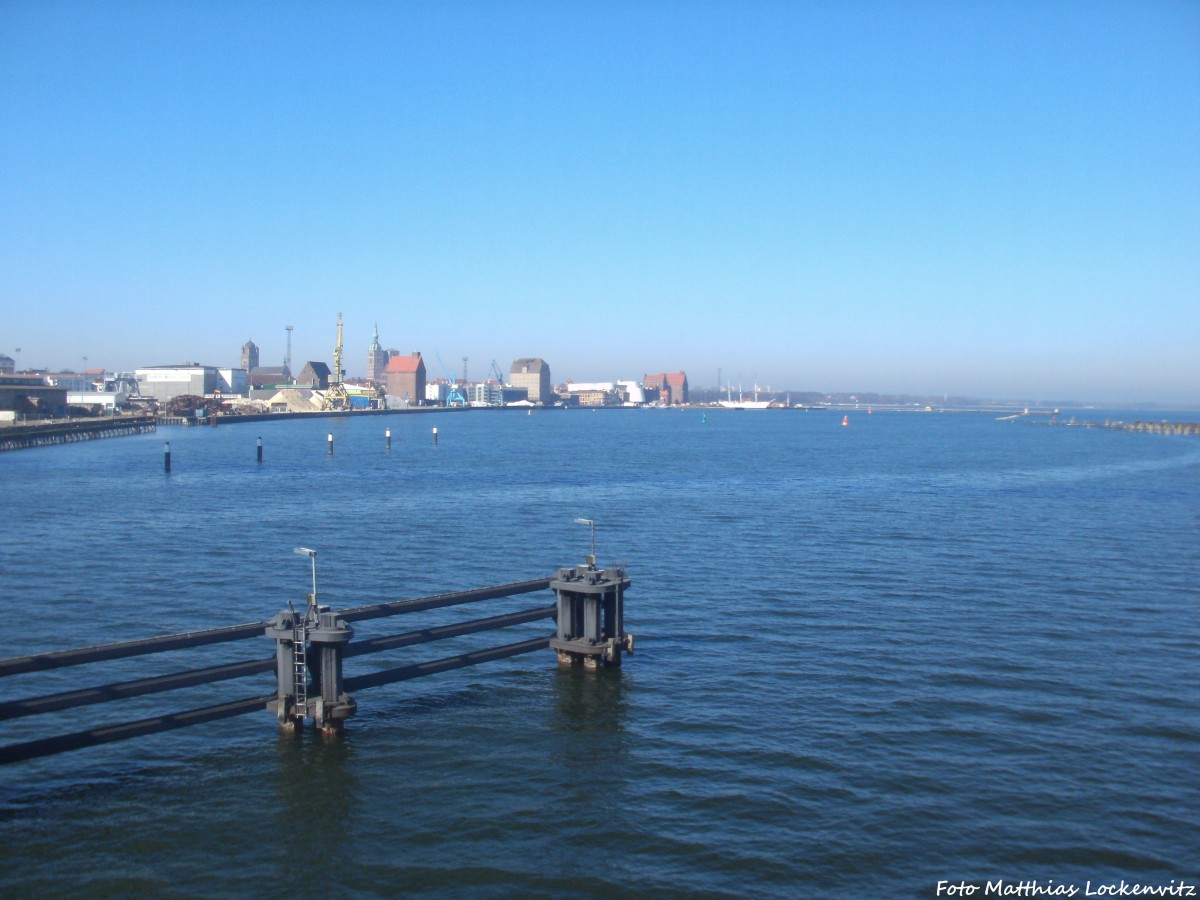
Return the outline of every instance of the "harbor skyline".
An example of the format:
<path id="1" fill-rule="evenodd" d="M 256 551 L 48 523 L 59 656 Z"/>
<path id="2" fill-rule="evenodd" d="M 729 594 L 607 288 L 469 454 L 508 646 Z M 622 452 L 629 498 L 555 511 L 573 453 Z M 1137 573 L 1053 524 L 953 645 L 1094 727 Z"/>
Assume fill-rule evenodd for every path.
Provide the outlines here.
<path id="1" fill-rule="evenodd" d="M 24 367 L 125 369 L 191 360 L 214 365 L 237 363 L 236 347 L 253 337 L 267 366 L 282 364 L 290 324 L 294 360 L 330 360 L 337 312 L 343 312 L 353 375 L 377 323 L 384 344 L 446 366 L 541 355 L 565 378 L 596 381 L 682 368 L 697 386 L 739 382 L 783 389 L 1197 405 L 1200 394 L 1194 347 L 1200 328 L 1200 11 L 1193 5 L 1112 3 L 1076 8 L 749 4 L 527 7 L 498 3 L 290 10 L 260 5 L 6 5 L 0 12 L 0 296 L 0 349 Z"/>

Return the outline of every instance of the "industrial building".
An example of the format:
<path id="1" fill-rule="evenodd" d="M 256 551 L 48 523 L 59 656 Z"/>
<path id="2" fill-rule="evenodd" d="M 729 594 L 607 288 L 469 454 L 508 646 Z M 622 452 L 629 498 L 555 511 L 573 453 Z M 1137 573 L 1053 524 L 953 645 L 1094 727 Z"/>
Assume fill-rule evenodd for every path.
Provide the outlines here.
<path id="1" fill-rule="evenodd" d="M 87 391 L 83 392 L 67 392 L 67 406 L 85 408 L 104 413 L 114 413 L 127 405 L 129 398 L 128 392 L 120 391 Z"/>
<path id="2" fill-rule="evenodd" d="M 514 387 L 527 389 L 529 402 L 548 405 L 555 403 L 556 397 L 552 390 L 550 370 L 546 362 L 539 358 L 520 358 L 513 362 L 510 371 L 509 383 Z"/>
<path id="3" fill-rule="evenodd" d="M 0 417 L 12 421 L 22 417 L 59 417 L 65 415 L 67 406 L 67 391 L 63 388 L 48 386 L 41 376 L 31 375 L 0 374 L 0 412 L 8 415 Z"/>
<path id="4" fill-rule="evenodd" d="M 151 398 L 164 403 L 179 395 L 211 396 L 222 394 L 246 394 L 248 386 L 247 371 L 240 368 L 222 368 L 191 363 L 177 365 L 153 366 L 135 369 L 135 376 L 138 383 L 140 395 L 144 398 Z"/>

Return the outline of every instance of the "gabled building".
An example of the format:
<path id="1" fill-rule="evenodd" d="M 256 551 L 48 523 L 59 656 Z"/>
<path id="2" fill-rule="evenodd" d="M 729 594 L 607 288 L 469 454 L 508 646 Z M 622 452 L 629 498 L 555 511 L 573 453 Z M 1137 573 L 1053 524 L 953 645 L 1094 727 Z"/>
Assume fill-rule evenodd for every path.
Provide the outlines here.
<path id="1" fill-rule="evenodd" d="M 647 403 L 666 403 L 669 392 L 665 374 L 645 375 L 642 386 Z"/>
<path id="2" fill-rule="evenodd" d="M 688 403 L 688 385 L 686 372 L 681 371 L 674 373 L 664 373 L 644 376 L 642 385 L 647 395 L 647 402 L 653 402 L 657 394 L 657 401 L 666 405 L 678 405 Z"/>
<path id="3" fill-rule="evenodd" d="M 397 355 L 390 358 L 384 373 L 387 396 L 404 400 L 410 405 L 421 405 L 426 395 L 426 369 L 420 352 L 415 351 L 408 355 Z"/>
<path id="4" fill-rule="evenodd" d="M 295 381 L 297 386 L 318 390 L 325 390 L 329 388 L 331 372 L 329 366 L 323 362 L 317 361 L 308 361 Z"/>
<path id="5" fill-rule="evenodd" d="M 687 377 L 685 372 L 681 371 L 674 373 L 667 373 L 666 377 L 670 394 L 669 403 L 673 405 L 687 404 L 689 401 L 688 390 L 689 392 Z"/>

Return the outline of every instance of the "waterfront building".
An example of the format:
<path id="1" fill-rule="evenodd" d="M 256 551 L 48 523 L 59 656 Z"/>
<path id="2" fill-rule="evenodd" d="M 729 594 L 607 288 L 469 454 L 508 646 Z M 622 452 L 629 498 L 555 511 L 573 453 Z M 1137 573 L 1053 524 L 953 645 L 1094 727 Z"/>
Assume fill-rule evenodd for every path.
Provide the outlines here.
<path id="1" fill-rule="evenodd" d="M 532 403 L 552 404 L 556 398 L 552 390 L 550 370 L 546 362 L 539 358 L 521 358 L 514 361 L 511 366 L 509 382 L 513 387 L 526 388 L 528 392 L 528 398 Z"/>
<path id="2" fill-rule="evenodd" d="M 154 366 L 139 368 L 134 371 L 142 398 L 152 398 L 164 404 L 176 396 L 185 395 L 207 396 L 222 391 L 227 382 L 223 377 L 220 368 L 194 363 L 187 363 L 178 365 Z M 231 384 L 228 389 L 233 393 Z"/>
<path id="3" fill-rule="evenodd" d="M 420 405 L 426 394 L 426 370 L 420 351 L 415 351 L 408 355 L 398 355 L 389 359 L 385 372 L 386 394 L 390 397 L 400 398 L 410 405 Z"/>
<path id="4" fill-rule="evenodd" d="M 7 413 L 6 419 L 13 421 L 22 416 L 65 416 L 67 390 L 48 385 L 40 375 L 0 374 L 0 413 Z"/>
<path id="5" fill-rule="evenodd" d="M 665 374 L 644 375 L 642 387 L 648 403 L 666 403 L 669 392 Z"/>
<path id="6" fill-rule="evenodd" d="M 688 385 L 686 373 L 682 371 L 672 373 L 664 373 L 644 376 L 642 384 L 644 389 L 651 395 L 647 398 L 649 402 L 655 402 L 654 394 L 657 394 L 657 401 L 667 405 L 688 404 Z"/>
<path id="7" fill-rule="evenodd" d="M 613 391 L 598 389 L 594 386 L 587 385 L 581 390 L 576 390 L 574 386 L 570 386 L 570 396 L 577 405 L 585 407 L 620 406 L 621 400 L 618 394 Z"/>
<path id="8" fill-rule="evenodd" d="M 467 400 L 470 406 L 504 406 L 504 396 L 502 387 L 492 382 L 484 382 L 469 385 L 467 389 Z"/>
<path id="9" fill-rule="evenodd" d="M 0 375 L 10 375 L 15 374 L 15 370 L 16 364 L 14 359 L 6 355 L 0 354 Z"/>
<path id="10" fill-rule="evenodd" d="M 66 398 L 67 406 L 89 408 L 96 412 L 112 414 L 127 405 L 129 395 L 123 391 L 88 391 L 84 392 L 68 392 Z"/>
<path id="11" fill-rule="evenodd" d="M 325 390 L 329 388 L 331 372 L 328 365 L 319 361 L 308 361 L 296 380 L 296 385 L 319 390 Z"/>
<path id="12" fill-rule="evenodd" d="M 438 406 L 444 406 L 449 396 L 450 387 L 447 381 L 443 379 L 439 379 L 435 381 L 427 382 L 424 396 L 427 403 Z"/>
<path id="13" fill-rule="evenodd" d="M 259 366 L 259 349 L 252 340 L 248 340 L 242 347 L 241 358 L 241 367 L 248 372 L 253 372 L 253 370 Z"/>

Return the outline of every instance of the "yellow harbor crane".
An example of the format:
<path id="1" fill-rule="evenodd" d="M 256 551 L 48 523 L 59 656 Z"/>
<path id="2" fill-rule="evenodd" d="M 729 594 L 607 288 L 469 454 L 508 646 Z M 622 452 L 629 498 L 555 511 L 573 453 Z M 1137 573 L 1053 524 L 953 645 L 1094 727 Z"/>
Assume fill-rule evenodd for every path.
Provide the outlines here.
<path id="1" fill-rule="evenodd" d="M 337 342 L 333 352 L 334 365 L 328 389 L 325 393 L 322 408 L 328 410 L 342 410 L 350 408 L 350 399 L 343 383 L 344 379 L 344 371 L 342 367 L 343 332 L 342 312 L 338 312 L 338 319 Z"/>

